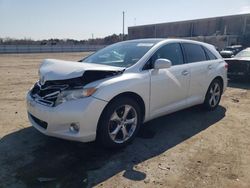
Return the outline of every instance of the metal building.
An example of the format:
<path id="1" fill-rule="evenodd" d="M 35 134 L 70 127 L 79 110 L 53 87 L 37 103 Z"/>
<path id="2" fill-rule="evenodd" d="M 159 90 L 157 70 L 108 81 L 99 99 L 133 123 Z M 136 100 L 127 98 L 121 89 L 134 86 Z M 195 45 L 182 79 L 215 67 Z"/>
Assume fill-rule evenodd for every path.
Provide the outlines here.
<path id="1" fill-rule="evenodd" d="M 244 37 L 250 36 L 250 14 L 239 14 L 241 15 L 236 15 L 217 17 L 201 19 L 184 21 L 164 23 L 155 24 L 138 26 L 128 27 L 128 33 L 129 39 L 150 38 L 185 38 L 207 42 L 215 45 L 220 48 L 224 48 L 225 46 L 234 44 L 238 44 L 243 42 Z"/>

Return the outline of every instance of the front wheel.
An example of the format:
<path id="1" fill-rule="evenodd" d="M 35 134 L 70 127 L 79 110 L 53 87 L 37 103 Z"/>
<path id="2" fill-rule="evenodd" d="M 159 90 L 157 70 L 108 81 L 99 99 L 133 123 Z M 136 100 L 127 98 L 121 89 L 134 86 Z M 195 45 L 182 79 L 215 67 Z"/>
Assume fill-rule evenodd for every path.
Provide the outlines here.
<path id="1" fill-rule="evenodd" d="M 205 109 L 210 110 L 215 110 L 219 104 L 221 98 L 223 87 L 222 89 L 222 84 L 220 80 L 218 79 L 214 79 L 216 80 L 213 80 L 209 87 L 207 92 L 206 95 L 205 100 L 203 106 L 204 104 Z"/>
<path id="2" fill-rule="evenodd" d="M 141 112 L 138 103 L 132 99 L 123 97 L 115 100 L 110 103 L 104 110 L 103 114 L 102 114 L 98 125 L 97 136 L 97 141 L 106 147 L 112 148 L 116 147 L 122 147 L 126 145 L 134 139 L 136 134 L 139 129 L 141 121 Z"/>

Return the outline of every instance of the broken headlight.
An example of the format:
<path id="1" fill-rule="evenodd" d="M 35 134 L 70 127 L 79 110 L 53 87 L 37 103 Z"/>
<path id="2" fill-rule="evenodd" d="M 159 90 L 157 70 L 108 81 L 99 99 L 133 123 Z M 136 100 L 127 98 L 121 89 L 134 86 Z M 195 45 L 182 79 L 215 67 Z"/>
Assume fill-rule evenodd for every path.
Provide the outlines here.
<path id="1" fill-rule="evenodd" d="M 60 93 L 57 98 L 55 105 L 58 105 L 67 101 L 75 100 L 78 99 L 90 96 L 94 93 L 97 89 L 93 87 L 94 88 L 73 89 L 75 90 L 65 90 Z"/>

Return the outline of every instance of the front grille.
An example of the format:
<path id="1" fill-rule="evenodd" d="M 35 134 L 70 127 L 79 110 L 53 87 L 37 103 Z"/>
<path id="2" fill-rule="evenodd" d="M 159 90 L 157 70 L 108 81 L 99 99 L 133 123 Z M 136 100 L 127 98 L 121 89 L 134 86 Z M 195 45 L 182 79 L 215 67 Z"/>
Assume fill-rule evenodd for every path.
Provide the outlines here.
<path id="1" fill-rule="evenodd" d="M 48 123 L 37 118 L 31 114 L 29 112 L 29 115 L 36 124 L 45 129 L 47 129 L 47 127 Z"/>
<path id="2" fill-rule="evenodd" d="M 67 84 L 58 85 L 48 84 L 40 85 L 40 84 L 38 81 L 34 86 L 31 91 L 31 97 L 37 102 L 44 105 L 49 106 L 54 106 L 58 96 L 62 90 L 64 90 L 69 87 L 68 86 Z"/>

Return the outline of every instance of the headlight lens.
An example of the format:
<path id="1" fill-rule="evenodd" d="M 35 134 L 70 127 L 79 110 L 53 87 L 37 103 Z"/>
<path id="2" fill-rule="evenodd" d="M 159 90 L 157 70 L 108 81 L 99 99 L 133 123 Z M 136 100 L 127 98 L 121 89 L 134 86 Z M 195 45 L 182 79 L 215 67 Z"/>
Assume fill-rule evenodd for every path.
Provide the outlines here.
<path id="1" fill-rule="evenodd" d="M 94 88 L 83 88 L 85 89 L 81 89 L 67 90 L 63 91 L 59 94 L 57 98 L 55 106 L 56 105 L 58 105 L 64 102 L 68 101 L 82 98 L 90 96 L 98 89 Z"/>

